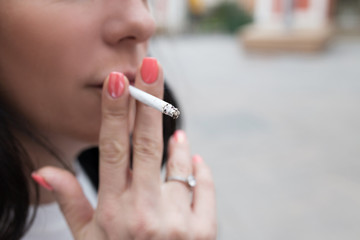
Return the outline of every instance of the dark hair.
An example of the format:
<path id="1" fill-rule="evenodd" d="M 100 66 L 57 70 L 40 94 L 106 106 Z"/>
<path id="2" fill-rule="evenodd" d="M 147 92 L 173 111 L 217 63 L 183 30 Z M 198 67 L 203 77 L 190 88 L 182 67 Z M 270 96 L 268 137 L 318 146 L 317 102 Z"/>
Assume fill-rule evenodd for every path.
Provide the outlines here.
<path id="1" fill-rule="evenodd" d="M 13 130 L 21 133 L 37 144 L 45 149 L 59 161 L 66 169 L 70 170 L 70 168 L 58 155 L 55 147 L 44 137 L 34 132 L 31 127 L 23 118 L 19 117 L 16 113 L 11 111 L 9 107 L 1 100 L 0 115 L 0 175 L 3 179 L 0 182 L 0 192 L 4 193 L 0 199 L 0 239 L 20 239 L 25 233 L 31 225 L 35 217 L 36 212 L 39 200 L 39 190 L 38 185 L 34 182 L 29 182 L 28 178 L 35 169 L 26 150 L 21 143 L 15 136 Z M 30 186 L 34 191 L 34 209 L 33 214 L 29 217 L 30 193 Z"/>
<path id="2" fill-rule="evenodd" d="M 25 149 L 10 129 L 16 129 L 29 137 L 52 154 L 63 164 L 65 168 L 68 168 L 57 154 L 55 148 L 48 143 L 44 138 L 31 131 L 31 129 L 25 122 L 21 122 L 18 117 L 6 110 L 4 104 L 0 108 L 0 174 L 1 178 L 0 185 L 0 191 L 2 195 L 0 198 L 0 239 L 7 239 L 16 240 L 21 238 L 30 227 L 35 217 L 39 199 L 39 191 L 38 187 L 34 182 L 32 185 L 36 192 L 35 209 L 31 217 L 29 216 L 30 196 L 30 187 L 27 176 L 30 176 L 31 172 L 35 170 Z M 98 189 L 98 170 L 99 166 L 98 151 L 97 147 L 82 152 L 79 156 L 79 160 L 80 164 L 86 172 L 95 188 Z M 164 143 L 163 164 L 165 163 L 167 152 L 167 144 L 170 137 L 180 124 L 179 120 L 175 121 L 169 117 L 163 117 L 163 135 Z M 165 83 L 164 100 L 176 106 L 177 104 L 173 94 Z"/>
<path id="3" fill-rule="evenodd" d="M 0 199 L 0 224 L 1 228 L 0 233 L 0 239 L 19 239 L 24 234 L 27 229 L 27 223 L 29 211 L 30 197 L 29 183 L 26 176 L 30 176 L 30 172 L 34 169 L 28 155 L 23 147 L 13 134 L 10 129 L 17 129 L 22 132 L 28 132 L 23 124 L 21 124 L 3 108 L 0 111 L 0 174 L 2 179 L 0 182 L 0 192 L 4 193 Z M 36 191 L 36 204 L 39 199 L 39 192 L 37 186 L 34 184 Z M 33 222 L 34 216 L 33 216 L 29 223 Z"/>

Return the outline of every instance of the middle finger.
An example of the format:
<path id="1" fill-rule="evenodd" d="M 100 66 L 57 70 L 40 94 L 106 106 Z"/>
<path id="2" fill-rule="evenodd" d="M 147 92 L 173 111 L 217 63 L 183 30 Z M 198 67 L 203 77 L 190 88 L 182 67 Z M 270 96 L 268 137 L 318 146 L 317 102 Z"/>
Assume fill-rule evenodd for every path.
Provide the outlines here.
<path id="1" fill-rule="evenodd" d="M 137 102 L 136 107 L 136 114 L 135 125 L 133 135 L 133 182 L 135 189 L 142 190 L 139 192 L 148 191 L 152 192 L 155 190 L 160 190 L 161 178 L 160 180 L 161 163 L 163 152 L 162 118 L 162 113 L 140 102 Z M 137 75 L 135 86 L 140 89 L 158 98 L 162 99 L 163 97 L 164 87 L 162 70 L 155 58 L 144 58 L 140 71 Z"/>

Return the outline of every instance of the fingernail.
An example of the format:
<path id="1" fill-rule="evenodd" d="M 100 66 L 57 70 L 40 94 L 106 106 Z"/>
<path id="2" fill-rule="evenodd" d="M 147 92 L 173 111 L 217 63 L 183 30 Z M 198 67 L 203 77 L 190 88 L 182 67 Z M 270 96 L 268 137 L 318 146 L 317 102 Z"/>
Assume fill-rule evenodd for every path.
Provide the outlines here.
<path id="1" fill-rule="evenodd" d="M 186 135 L 184 131 L 182 130 L 178 130 L 174 133 L 174 137 L 176 141 L 176 142 L 181 143 L 185 142 L 186 138 Z"/>
<path id="2" fill-rule="evenodd" d="M 199 155 L 194 155 L 192 160 L 193 160 L 194 163 L 199 163 L 203 162 L 203 160 L 201 156 Z"/>
<path id="3" fill-rule="evenodd" d="M 156 81 L 158 77 L 158 64 L 156 59 L 155 58 L 147 57 L 143 59 L 143 60 L 141 68 L 141 76 L 144 82 L 150 84 Z"/>
<path id="4" fill-rule="evenodd" d="M 31 176 L 35 182 L 36 182 L 43 187 L 48 190 L 51 191 L 53 190 L 52 186 L 47 183 L 43 177 L 36 173 L 32 173 Z"/>
<path id="5" fill-rule="evenodd" d="M 116 72 L 111 72 L 109 76 L 108 89 L 108 93 L 109 93 L 111 97 L 115 99 L 120 97 L 122 94 L 124 90 L 125 84 L 124 76 L 122 73 Z"/>

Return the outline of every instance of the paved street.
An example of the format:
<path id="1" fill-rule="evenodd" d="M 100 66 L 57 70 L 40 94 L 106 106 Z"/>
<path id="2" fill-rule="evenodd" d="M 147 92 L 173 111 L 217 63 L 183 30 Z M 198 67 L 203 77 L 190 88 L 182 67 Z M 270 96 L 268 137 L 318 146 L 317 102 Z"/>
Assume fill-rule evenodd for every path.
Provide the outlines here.
<path id="1" fill-rule="evenodd" d="M 215 36 L 194 36 L 160 37 L 155 38 L 151 45 L 152 54 L 157 57 L 164 67 L 169 84 L 175 89 L 180 100 L 185 126 L 194 153 L 200 153 L 211 167 L 216 181 L 219 229 L 218 240 L 336 240 L 342 239 L 351 240 L 360 239 L 360 53 L 360 40 L 342 38 L 334 41 L 323 54 L 253 54 L 245 52 L 232 36 L 213 35 Z"/>

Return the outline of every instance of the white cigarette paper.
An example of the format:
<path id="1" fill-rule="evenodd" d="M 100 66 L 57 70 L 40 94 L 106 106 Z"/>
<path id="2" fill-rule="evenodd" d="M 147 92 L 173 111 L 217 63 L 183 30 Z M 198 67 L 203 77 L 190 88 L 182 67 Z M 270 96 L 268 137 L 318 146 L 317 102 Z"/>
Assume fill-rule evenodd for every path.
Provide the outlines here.
<path id="1" fill-rule="evenodd" d="M 134 87 L 133 86 L 129 86 L 129 91 L 131 96 L 137 100 L 145 104 L 158 110 L 164 114 L 165 114 L 173 118 L 173 119 L 177 119 L 180 115 L 180 111 L 172 105 L 160 99 Z"/>

